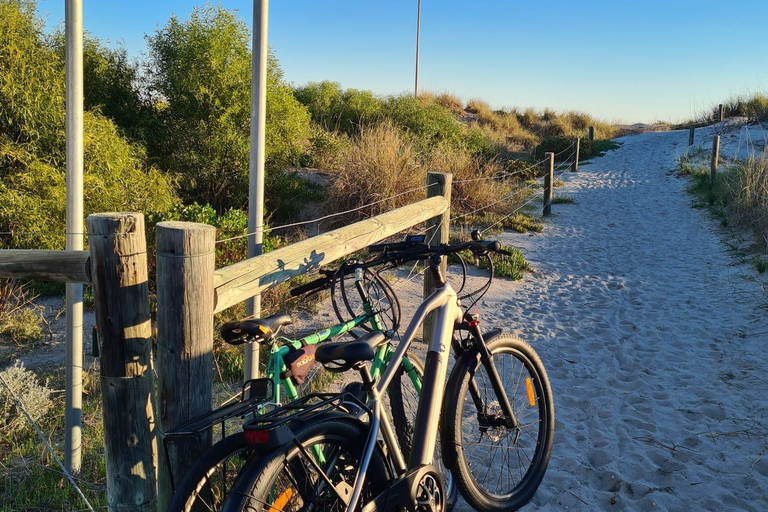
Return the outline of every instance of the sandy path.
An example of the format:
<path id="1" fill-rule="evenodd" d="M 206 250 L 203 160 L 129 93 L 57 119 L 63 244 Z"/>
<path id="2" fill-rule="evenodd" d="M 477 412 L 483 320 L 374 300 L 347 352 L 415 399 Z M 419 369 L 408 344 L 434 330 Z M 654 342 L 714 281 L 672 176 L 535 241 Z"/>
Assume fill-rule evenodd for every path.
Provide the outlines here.
<path id="1" fill-rule="evenodd" d="M 527 510 L 767 510 L 768 502 L 768 336 L 764 298 L 749 264 L 739 265 L 706 212 L 693 209 L 683 181 L 670 174 L 687 141 L 687 131 L 636 135 L 624 138 L 622 147 L 564 177 L 567 185 L 556 192 L 574 197 L 576 205 L 554 205 L 554 215 L 541 236 L 503 234 L 504 241 L 521 249 L 538 271 L 517 283 L 497 281 L 485 300 L 486 322 L 519 334 L 536 348 L 547 366 L 555 397 L 557 426 L 553 454 L 546 478 Z M 465 504 L 456 510 L 470 510 Z"/>

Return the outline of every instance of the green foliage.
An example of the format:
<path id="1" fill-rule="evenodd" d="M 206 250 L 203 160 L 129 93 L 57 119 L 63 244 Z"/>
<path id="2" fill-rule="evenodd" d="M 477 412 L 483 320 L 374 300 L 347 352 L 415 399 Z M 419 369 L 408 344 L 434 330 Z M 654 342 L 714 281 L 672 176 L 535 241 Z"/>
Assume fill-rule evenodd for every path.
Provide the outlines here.
<path id="1" fill-rule="evenodd" d="M 459 140 L 463 126 L 450 111 L 436 104 L 431 104 L 411 95 L 392 96 L 387 100 L 384 107 L 385 116 L 390 119 L 398 126 L 413 134 L 416 138 L 428 144 L 436 143 L 442 140 Z"/>
<path id="2" fill-rule="evenodd" d="M 350 145 L 350 139 L 346 134 L 339 132 L 334 132 L 328 131 L 317 124 L 313 124 L 308 153 L 304 157 L 302 161 L 302 167 L 313 167 L 322 170 L 338 170 L 342 169 L 346 161 L 347 155 Z"/>
<path id="3" fill-rule="evenodd" d="M 296 217 L 308 202 L 320 202 L 324 198 L 321 186 L 291 172 L 283 171 L 270 173 L 265 186 L 267 193 L 267 206 L 273 220 L 284 221 Z"/>
<path id="4" fill-rule="evenodd" d="M 135 140 L 146 141 L 152 120 L 152 108 L 143 97 L 140 88 L 140 62 L 130 60 L 126 49 L 122 46 L 113 49 L 104 46 L 100 40 L 86 34 L 83 41 L 83 74 L 84 106 L 85 110 L 97 110 L 105 116 L 113 120 L 123 131 L 126 135 Z M 59 30 L 52 38 L 52 46 L 61 61 L 65 59 L 65 34 Z"/>
<path id="5" fill-rule="evenodd" d="M 161 136 L 152 151 L 157 155 L 161 167 L 177 172 L 183 177 L 185 185 L 181 193 L 186 202 L 210 203 L 218 211 L 244 206 L 247 202 L 250 137 L 251 52 L 248 47 L 250 37 L 247 25 L 233 13 L 222 8 L 208 5 L 193 9 L 189 20 L 181 21 L 173 16 L 165 26 L 148 39 L 151 61 L 149 79 L 150 91 L 154 97 L 164 99 L 156 104 Z M 295 99 L 290 88 L 283 83 L 277 59 L 271 54 L 268 63 L 266 149 L 267 168 L 280 170 L 299 159 L 309 134 L 309 114 Z"/>
<path id="6" fill-rule="evenodd" d="M 560 196 L 555 196 L 553 199 L 552 204 L 573 204 L 575 203 L 575 199 L 573 197 L 565 195 L 558 195 Z"/>
<path id="7" fill-rule="evenodd" d="M 525 272 L 531 270 L 530 265 L 525 259 L 521 251 L 511 246 L 502 246 L 503 249 L 511 253 L 510 256 L 493 253 L 489 255 L 494 267 L 494 276 L 508 278 L 512 280 L 521 280 Z M 483 269 L 487 268 L 487 261 L 484 257 L 479 260 L 479 268 Z"/>
<path id="8" fill-rule="evenodd" d="M 565 136 L 557 136 L 542 140 L 534 149 L 534 160 L 538 161 L 544 158 L 546 152 L 555 152 L 557 162 L 572 160 L 574 152 L 570 149 L 574 142 L 575 137 Z M 581 161 L 602 155 L 606 152 L 620 147 L 620 143 L 609 140 L 590 140 L 587 138 L 581 138 L 579 150 L 579 160 Z"/>
<path id="9" fill-rule="evenodd" d="M 39 23 L 34 17 L 34 4 L 25 2 L 0 2 L 0 200 L 0 231 L 12 231 L 15 236 L 1 240 L 1 247 L 58 249 L 63 247 L 65 192 L 64 75 L 62 62 L 55 50 L 46 44 L 40 31 Z M 129 143 L 120 135 L 112 122 L 96 112 L 87 112 L 84 117 L 84 190 L 85 214 L 101 211 L 162 210 L 171 206 L 177 201 L 170 182 L 155 169 L 147 166 L 143 149 Z"/>
<path id="10" fill-rule="evenodd" d="M 376 97 L 369 91 L 362 91 L 354 89 L 342 90 L 340 83 L 328 81 L 311 82 L 304 86 L 297 88 L 294 92 L 296 99 L 308 108 L 313 121 L 325 129 L 332 132 L 338 131 L 350 135 L 358 133 L 361 127 L 376 121 L 381 118 L 384 101 Z"/>

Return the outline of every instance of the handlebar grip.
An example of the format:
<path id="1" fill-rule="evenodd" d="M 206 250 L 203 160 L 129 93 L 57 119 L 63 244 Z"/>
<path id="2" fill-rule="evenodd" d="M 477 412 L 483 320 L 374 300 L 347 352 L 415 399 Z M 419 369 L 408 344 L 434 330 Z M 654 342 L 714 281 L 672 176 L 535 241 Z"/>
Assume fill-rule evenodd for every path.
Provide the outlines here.
<path id="1" fill-rule="evenodd" d="M 319 291 L 329 286 L 333 279 L 333 275 L 322 277 L 303 285 L 301 285 L 290 290 L 290 295 L 294 297 L 310 292 L 314 292 Z"/>

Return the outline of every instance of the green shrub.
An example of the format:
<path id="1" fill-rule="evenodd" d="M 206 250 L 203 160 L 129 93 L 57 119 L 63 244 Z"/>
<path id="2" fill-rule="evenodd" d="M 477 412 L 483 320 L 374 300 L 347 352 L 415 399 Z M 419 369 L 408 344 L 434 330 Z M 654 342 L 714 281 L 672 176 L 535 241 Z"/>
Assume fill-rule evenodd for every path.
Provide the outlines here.
<path id="1" fill-rule="evenodd" d="M 56 52 L 48 47 L 42 35 L 31 4 L 19 2 L 1 2 L 0 7 L 0 92 L 0 167 L 0 230 L 13 232 L 14 236 L 0 240 L 0 247 L 60 249 L 64 247 L 65 166 L 64 99 L 64 81 L 63 64 Z M 95 112 L 86 112 L 84 119 L 84 214 L 107 211 L 125 211 L 162 210 L 171 207 L 177 200 L 171 182 L 148 164 L 143 149 L 126 141 L 110 120 Z"/>
<path id="2" fill-rule="evenodd" d="M 334 132 L 339 131 L 348 135 L 352 135 L 358 133 L 361 127 L 370 124 L 381 117 L 384 102 L 369 91 L 364 91 L 353 89 L 343 90 L 338 82 L 323 81 L 323 82 L 311 82 L 304 86 L 296 89 L 294 93 L 299 102 L 306 106 L 312 116 L 312 120 L 328 131 Z"/>
<path id="3" fill-rule="evenodd" d="M 189 20 L 181 21 L 174 16 L 148 40 L 150 56 L 149 90 L 153 97 L 164 99 L 154 104 L 157 112 L 158 141 L 149 148 L 162 168 L 179 173 L 184 178 L 184 187 L 180 190 L 185 202 L 210 203 L 218 212 L 247 204 L 250 149 L 251 65 L 250 32 L 244 21 L 222 7 L 206 6 L 193 9 Z M 268 62 L 266 129 L 266 164 L 269 171 L 279 171 L 297 162 L 304 152 L 309 133 L 309 113 L 295 98 L 291 89 L 284 83 L 277 59 L 271 53 Z"/>
<path id="4" fill-rule="evenodd" d="M 313 167 L 322 170 L 338 170 L 342 169 L 346 160 L 347 154 L 350 144 L 350 140 L 348 136 L 340 132 L 331 132 L 326 130 L 320 126 L 315 124 L 312 129 L 312 133 L 309 144 L 309 150 L 301 165 L 305 167 Z"/>
<path id="5" fill-rule="evenodd" d="M 411 95 L 402 95 L 388 98 L 384 107 L 384 114 L 386 118 L 391 120 L 395 125 L 405 129 L 426 145 L 430 145 L 443 140 L 459 140 L 463 126 L 450 111 L 438 105 L 425 102 Z"/>

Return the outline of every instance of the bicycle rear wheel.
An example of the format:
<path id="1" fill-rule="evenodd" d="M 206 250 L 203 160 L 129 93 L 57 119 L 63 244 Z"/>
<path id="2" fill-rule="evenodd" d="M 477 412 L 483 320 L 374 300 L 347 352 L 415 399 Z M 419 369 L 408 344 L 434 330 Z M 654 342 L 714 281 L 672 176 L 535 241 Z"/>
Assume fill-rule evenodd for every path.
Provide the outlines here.
<path id="1" fill-rule="evenodd" d="M 459 490 L 470 505 L 481 512 L 505 512 L 517 510 L 531 499 L 543 479 L 551 453 L 554 430 L 554 409 L 552 393 L 544 366 L 535 351 L 526 343 L 514 335 L 502 334 L 488 341 L 487 345 L 519 425 L 515 430 L 506 426 L 504 415 L 485 369 L 477 352 L 466 353 L 455 365 L 449 381 L 443 406 L 443 422 L 441 433 L 444 457 L 454 476 Z"/>
<path id="2" fill-rule="evenodd" d="M 175 490 L 168 512 L 211 511 L 220 511 L 240 469 L 245 463 L 252 451 L 252 446 L 245 441 L 244 433 L 240 431 L 221 440 L 208 449 L 187 472 L 184 478 Z"/>
<path id="3" fill-rule="evenodd" d="M 368 269 L 363 269 L 360 284 L 372 311 L 377 315 L 382 331 L 395 330 L 399 328 L 401 312 L 400 305 L 394 290 L 384 278 Z M 366 299 L 362 296 L 357 288 L 355 273 L 345 274 L 339 273 L 332 283 L 331 295 L 333 307 L 339 321 L 344 322 L 367 313 L 365 303 Z M 368 332 L 374 329 L 369 325 L 364 324 L 359 327 Z M 355 338 L 360 337 L 358 333 L 351 330 L 350 334 Z"/>
<path id="4" fill-rule="evenodd" d="M 299 446 L 290 443 L 268 457 L 253 457 L 243 468 L 228 497 L 223 510 L 227 512 L 289 512 L 306 511 L 329 512 L 345 512 L 347 507 L 340 495 L 346 497 L 351 493 L 357 468 L 367 435 L 366 427 L 356 422 L 340 419 L 332 419 L 309 425 L 296 436 Z M 385 489 L 389 479 L 389 474 L 384 457 L 380 450 L 375 449 L 365 479 L 365 484 L 361 505 Z M 319 461 L 314 457 L 318 451 L 323 454 L 325 461 Z M 321 476 L 320 470 L 326 475 L 328 480 Z"/>

